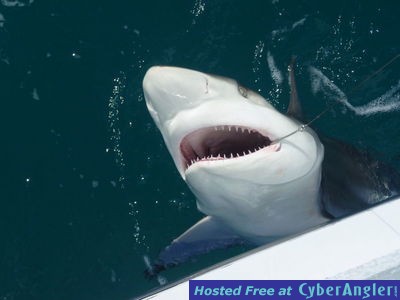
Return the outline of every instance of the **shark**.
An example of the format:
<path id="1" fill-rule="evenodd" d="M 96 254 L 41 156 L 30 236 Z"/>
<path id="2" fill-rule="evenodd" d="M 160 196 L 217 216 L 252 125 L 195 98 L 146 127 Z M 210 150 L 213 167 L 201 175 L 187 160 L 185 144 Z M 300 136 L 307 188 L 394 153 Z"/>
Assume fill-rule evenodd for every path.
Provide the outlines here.
<path id="1" fill-rule="evenodd" d="M 304 126 L 304 118 L 296 86 L 293 62 L 289 65 L 290 100 L 287 113 L 281 113 L 269 102 L 259 94 L 240 85 L 236 80 L 183 68 L 164 66 L 154 66 L 147 71 L 143 80 L 143 91 L 149 113 L 160 131 L 169 152 L 180 175 L 195 196 L 198 210 L 206 215 L 162 250 L 148 272 L 151 276 L 165 269 L 182 263 L 193 257 L 215 249 L 228 247 L 246 242 L 257 246 L 325 224 L 336 218 L 340 218 L 361 210 L 399 194 L 400 188 L 400 176 L 395 170 L 384 163 L 375 159 L 367 152 L 336 140 L 320 136 L 309 126 Z"/>

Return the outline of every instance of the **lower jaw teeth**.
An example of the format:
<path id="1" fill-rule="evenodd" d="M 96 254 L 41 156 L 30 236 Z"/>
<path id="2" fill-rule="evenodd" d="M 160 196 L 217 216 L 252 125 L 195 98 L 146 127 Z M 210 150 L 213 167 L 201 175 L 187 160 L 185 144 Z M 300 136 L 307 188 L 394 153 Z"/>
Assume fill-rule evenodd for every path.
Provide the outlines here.
<path id="1" fill-rule="evenodd" d="M 198 157 L 195 159 L 191 160 L 191 163 L 187 165 L 189 166 L 199 161 L 216 160 L 221 160 L 225 159 L 236 158 L 248 155 L 268 147 L 269 146 L 266 146 L 262 147 L 257 147 L 259 148 L 252 150 L 254 151 L 249 150 L 245 151 L 244 150 L 242 155 L 238 154 L 240 153 L 233 154 L 235 153 L 228 154 L 230 155 L 223 154 L 223 156 L 220 154 L 216 155 L 218 156 L 213 156 L 201 157 L 203 158 Z"/>

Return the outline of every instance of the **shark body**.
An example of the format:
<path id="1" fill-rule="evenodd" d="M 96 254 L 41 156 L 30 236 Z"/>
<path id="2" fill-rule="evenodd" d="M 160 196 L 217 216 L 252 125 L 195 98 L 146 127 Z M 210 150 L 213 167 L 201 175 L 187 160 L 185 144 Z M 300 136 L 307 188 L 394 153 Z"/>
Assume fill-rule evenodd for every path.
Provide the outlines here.
<path id="1" fill-rule="evenodd" d="M 196 197 L 198 209 L 207 216 L 185 232 L 161 252 L 153 272 L 181 263 L 192 256 L 245 241 L 258 245 L 329 222 L 334 217 L 341 217 L 370 206 L 397 194 L 400 189 L 400 178 L 395 171 L 352 147 L 330 139 L 321 140 L 311 128 L 307 127 L 302 131 L 279 140 L 298 129 L 301 124 L 301 108 L 298 98 L 292 65 L 290 69 L 291 98 L 287 115 L 280 113 L 266 100 L 258 94 L 241 86 L 234 80 L 187 69 L 171 67 L 153 67 L 148 70 L 143 81 L 143 89 L 148 109 L 162 136 L 180 174 Z"/>

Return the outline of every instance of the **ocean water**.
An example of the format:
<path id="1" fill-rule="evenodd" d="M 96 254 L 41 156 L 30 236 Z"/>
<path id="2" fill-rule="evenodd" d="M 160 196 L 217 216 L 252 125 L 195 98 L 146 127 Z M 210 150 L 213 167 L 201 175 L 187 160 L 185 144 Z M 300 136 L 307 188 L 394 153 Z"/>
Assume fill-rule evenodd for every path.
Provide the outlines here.
<path id="1" fill-rule="evenodd" d="M 165 282 L 170 282 L 250 249 L 246 246 L 214 252 L 163 273 L 159 280 L 148 281 L 143 275 L 147 259 L 152 261 L 163 247 L 202 217 L 196 208 L 195 199 L 178 175 L 161 138 L 146 109 L 140 83 L 146 70 L 153 65 L 174 65 L 235 78 L 245 86 L 259 92 L 283 113 L 287 107 L 289 96 L 287 66 L 292 54 L 297 56 L 296 81 L 308 120 L 333 103 L 338 103 L 313 125 L 319 132 L 367 149 L 400 170 L 400 57 L 382 70 L 379 69 L 400 53 L 399 26 L 400 4 L 396 1 L 285 1 L 281 0 L 251 1 L 204 0 L 168 1 L 121 1 L 0 0 L 0 85 L 1 113 L 0 268 L 0 300 L 46 299 L 131 299 Z"/>

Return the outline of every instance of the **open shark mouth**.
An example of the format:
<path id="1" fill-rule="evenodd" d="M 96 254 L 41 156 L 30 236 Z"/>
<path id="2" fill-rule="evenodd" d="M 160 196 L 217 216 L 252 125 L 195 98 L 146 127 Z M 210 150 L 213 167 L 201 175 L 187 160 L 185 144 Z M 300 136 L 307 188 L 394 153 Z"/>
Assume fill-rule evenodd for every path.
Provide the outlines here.
<path id="1" fill-rule="evenodd" d="M 271 139 L 268 137 L 261 134 L 257 130 L 241 126 L 229 125 L 222 126 L 208 127 L 199 129 L 185 136 L 180 144 L 180 148 L 183 159 L 185 169 L 197 162 L 204 161 L 222 160 L 231 159 L 251 154 L 265 148 L 270 148 L 271 152 L 275 152 L 279 149 L 279 145 L 271 145 Z"/>

